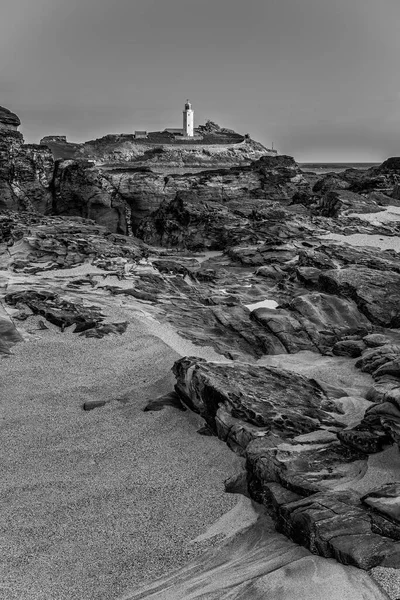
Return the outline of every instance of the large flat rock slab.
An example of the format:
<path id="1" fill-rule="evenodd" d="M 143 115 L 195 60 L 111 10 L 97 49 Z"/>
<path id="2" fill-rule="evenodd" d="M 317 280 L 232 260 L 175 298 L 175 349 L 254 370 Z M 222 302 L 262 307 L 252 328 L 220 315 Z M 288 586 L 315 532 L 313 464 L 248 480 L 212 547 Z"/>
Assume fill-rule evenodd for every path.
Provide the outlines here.
<path id="1" fill-rule="evenodd" d="M 215 417 L 221 405 L 232 417 L 279 434 L 284 438 L 290 438 L 319 429 L 323 425 L 335 427 L 343 425 L 336 418 L 341 412 L 337 405 L 329 399 L 321 387 L 316 381 L 283 369 L 238 363 L 230 365 L 207 362 L 202 359 L 186 357 L 174 363 L 173 371 L 177 378 L 176 388 L 181 397 L 191 408 L 200 413 L 215 430 Z"/>

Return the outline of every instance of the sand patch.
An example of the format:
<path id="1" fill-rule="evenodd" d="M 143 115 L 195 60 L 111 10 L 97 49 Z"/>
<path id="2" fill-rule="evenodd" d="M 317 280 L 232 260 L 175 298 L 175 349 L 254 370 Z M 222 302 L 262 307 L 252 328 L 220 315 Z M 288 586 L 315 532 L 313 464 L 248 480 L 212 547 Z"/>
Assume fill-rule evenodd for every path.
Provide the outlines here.
<path id="1" fill-rule="evenodd" d="M 148 400 L 173 388 L 174 378 L 170 370 L 179 355 L 171 346 L 179 347 L 179 335 L 167 345 L 160 338 L 161 326 L 139 312 L 146 303 L 125 307 L 100 293 L 96 299 L 104 310 L 106 321 L 129 321 L 128 331 L 121 336 L 111 335 L 101 340 L 84 338 L 72 332 L 73 327 L 63 333 L 50 323 L 47 330 L 38 330 L 38 316 L 18 324 L 29 340 L 14 347 L 12 356 L 0 360 L 2 391 L 1 400 L 1 438 L 0 497 L 4 510 L 1 517 L 2 537 L 0 544 L 3 579 L 0 595 L 8 600 L 65 600 L 111 600 L 144 580 L 152 579 L 187 562 L 213 541 L 206 539 L 194 545 L 189 542 L 236 505 L 238 498 L 224 493 L 223 482 L 240 468 L 240 460 L 219 440 L 195 434 L 203 421 L 190 411 L 182 412 L 169 408 L 156 413 L 142 411 Z M 109 402 L 105 407 L 88 412 L 82 410 L 83 402 L 96 399 Z M 88 291 L 87 301 L 93 301 L 96 295 Z M 79 268 L 80 275 L 93 268 Z M 161 334 L 170 340 L 170 331 Z"/>

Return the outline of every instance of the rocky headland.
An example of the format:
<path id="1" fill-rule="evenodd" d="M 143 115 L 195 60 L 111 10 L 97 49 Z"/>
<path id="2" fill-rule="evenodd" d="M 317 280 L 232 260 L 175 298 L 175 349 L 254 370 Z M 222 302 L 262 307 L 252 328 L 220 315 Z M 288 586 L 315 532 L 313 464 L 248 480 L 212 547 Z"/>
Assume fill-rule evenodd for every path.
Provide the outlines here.
<path id="1" fill-rule="evenodd" d="M 367 171 L 348 170 L 319 177 L 302 171 L 291 156 L 262 156 L 250 163 L 186 174 L 160 174 L 148 168 L 95 163 L 73 158 L 57 161 L 45 146 L 25 145 L 17 130 L 0 129 L 0 351 L 3 355 L 6 465 L 3 481 L 9 504 L 4 557 L 9 573 L 7 598 L 28 598 L 32 588 L 38 597 L 83 598 L 225 598 L 300 597 L 327 599 L 325 581 L 332 580 L 329 598 L 375 599 L 400 597 L 400 220 L 400 159 L 394 157 Z M 111 536 L 110 549 L 99 532 L 102 527 Z M 220 518 L 219 524 L 204 534 L 204 527 Z M 243 498 L 239 512 L 232 492 Z M 33 582 L 42 575 L 42 593 Z M 226 494 L 216 491 L 225 479 Z M 60 579 L 51 579 L 56 567 Z"/>
<path id="2" fill-rule="evenodd" d="M 65 136 L 47 136 L 39 142 L 50 148 L 55 159 L 89 160 L 98 166 L 145 167 L 153 168 L 159 172 L 170 172 L 171 168 L 178 170 L 217 168 L 248 165 L 253 161 L 265 156 L 276 155 L 276 151 L 267 148 L 247 135 L 243 136 L 231 130 L 222 128 L 208 120 L 206 125 L 196 128 L 194 139 L 180 139 L 168 130 L 150 133 L 138 138 L 133 134 L 110 134 L 101 138 L 77 144 L 68 142 Z"/>

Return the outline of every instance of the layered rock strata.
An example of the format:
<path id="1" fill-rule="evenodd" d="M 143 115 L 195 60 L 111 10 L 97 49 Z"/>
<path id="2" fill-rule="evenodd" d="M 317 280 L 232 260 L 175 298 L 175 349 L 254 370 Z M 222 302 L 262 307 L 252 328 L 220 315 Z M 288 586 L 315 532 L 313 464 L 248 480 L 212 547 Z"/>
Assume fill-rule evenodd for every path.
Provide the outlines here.
<path id="1" fill-rule="evenodd" d="M 329 398 L 316 382 L 284 370 L 236 363 L 231 366 L 210 363 L 194 358 L 184 358 L 174 364 L 174 372 L 177 379 L 176 390 L 182 401 L 201 415 L 216 434 L 234 450 L 246 458 L 248 486 L 252 497 L 266 506 L 276 523 L 278 529 L 296 542 L 327 558 L 333 557 L 344 564 L 350 564 L 367 570 L 377 566 L 400 567 L 400 524 L 395 517 L 396 511 L 382 508 L 378 500 L 381 496 L 384 505 L 384 491 L 368 495 L 362 503 L 358 494 L 351 491 L 337 491 L 364 475 L 367 469 L 368 451 L 366 446 L 361 450 L 344 441 L 340 434 L 345 427 L 345 416 L 333 399 Z M 392 498 L 396 497 L 396 488 L 391 486 Z"/>
<path id="2" fill-rule="evenodd" d="M 0 212 L 6 209 L 17 210 L 33 210 L 42 214 L 46 214 L 52 211 L 52 188 L 54 162 L 51 154 L 47 148 L 28 144 L 24 144 L 22 134 L 16 131 L 5 129 L 0 129 Z"/>

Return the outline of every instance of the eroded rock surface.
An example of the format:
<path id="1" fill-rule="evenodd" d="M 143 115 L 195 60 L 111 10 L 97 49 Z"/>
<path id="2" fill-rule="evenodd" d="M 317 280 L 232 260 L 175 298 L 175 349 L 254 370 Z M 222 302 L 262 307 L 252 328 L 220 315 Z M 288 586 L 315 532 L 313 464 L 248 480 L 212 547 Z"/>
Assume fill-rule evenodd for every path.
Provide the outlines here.
<path id="1" fill-rule="evenodd" d="M 152 323 L 170 327 L 182 337 L 221 356 L 221 364 L 190 357 L 175 364 L 179 402 L 169 395 L 157 399 L 152 407 L 178 406 L 181 400 L 206 419 L 206 433 L 215 433 L 246 460 L 248 493 L 269 510 L 281 532 L 314 553 L 368 570 L 378 565 L 400 568 L 400 526 L 397 513 L 398 483 L 391 481 L 379 491 L 357 492 L 357 484 L 368 479 L 371 458 L 400 443 L 400 343 L 399 324 L 400 258 L 398 253 L 369 247 L 359 248 L 323 238 L 329 232 L 399 235 L 399 223 L 373 224 L 351 216 L 352 211 L 373 211 L 398 192 L 396 160 L 366 174 L 345 173 L 327 178 L 314 188 L 290 157 L 266 157 L 247 166 L 192 174 L 166 176 L 143 169 L 99 167 L 87 161 L 66 160 L 54 166 L 45 147 L 25 147 L 17 132 L 6 131 L 3 136 L 4 151 L 0 165 L 0 291 L 5 313 L 0 323 L 0 352 L 12 352 L 12 345 L 21 340 L 17 323 L 33 323 L 37 337 L 49 327 L 69 328 L 102 342 L 103 335 L 123 336 L 129 331 L 127 320 L 106 320 L 106 308 L 112 305 L 140 312 Z M 354 391 L 352 383 L 306 376 L 316 360 L 329 356 L 339 373 L 344 360 L 353 366 L 353 378 L 364 377 L 365 386 Z M 309 362 L 304 375 L 296 372 L 290 354 Z M 280 359 L 279 367 L 256 364 L 268 357 Z"/>
<path id="2" fill-rule="evenodd" d="M 371 513 L 367 505 L 381 504 L 394 505 L 397 487 L 393 486 L 381 493 L 382 500 L 361 501 L 360 497 L 353 491 L 339 491 L 366 474 L 368 459 L 368 446 L 357 449 L 340 436 L 345 424 L 337 419 L 342 411 L 333 399 L 329 399 L 319 385 L 314 381 L 285 370 L 239 364 L 221 365 L 194 358 L 184 358 L 175 363 L 174 370 L 177 379 L 176 390 L 184 403 L 202 415 L 208 424 L 232 449 L 245 457 L 250 495 L 269 509 L 279 529 L 296 542 L 323 556 L 367 570 L 377 566 L 400 567 L 400 522 L 392 522 L 396 509 Z"/>
<path id="3" fill-rule="evenodd" d="M 25 144 L 22 135 L 15 130 L 4 129 L 0 128 L 0 212 L 6 209 L 19 210 L 33 210 L 43 214 L 51 212 L 52 204 L 52 194 L 51 189 L 54 163 L 52 155 L 47 148 L 30 144 Z"/>

